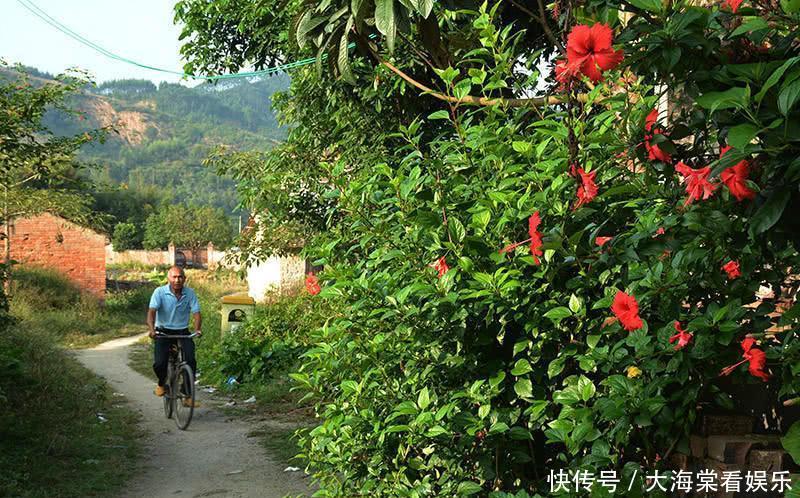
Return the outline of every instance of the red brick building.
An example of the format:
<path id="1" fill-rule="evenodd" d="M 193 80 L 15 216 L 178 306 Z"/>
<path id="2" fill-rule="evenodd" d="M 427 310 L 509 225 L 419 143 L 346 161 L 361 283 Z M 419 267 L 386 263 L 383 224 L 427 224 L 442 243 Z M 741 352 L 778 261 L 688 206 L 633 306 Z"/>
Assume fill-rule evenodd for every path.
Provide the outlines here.
<path id="1" fill-rule="evenodd" d="M 69 278 L 76 286 L 102 300 L 105 294 L 106 282 L 105 249 L 106 236 L 75 224 L 63 218 L 47 213 L 31 217 L 16 219 L 12 222 L 10 239 L 11 247 L 11 258 L 23 266 L 34 266 L 56 270 Z"/>

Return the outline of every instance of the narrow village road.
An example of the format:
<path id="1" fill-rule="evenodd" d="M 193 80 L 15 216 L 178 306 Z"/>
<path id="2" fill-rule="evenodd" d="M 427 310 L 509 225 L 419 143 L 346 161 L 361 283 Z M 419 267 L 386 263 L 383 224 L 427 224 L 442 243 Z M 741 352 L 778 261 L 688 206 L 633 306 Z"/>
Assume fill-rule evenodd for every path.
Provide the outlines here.
<path id="1" fill-rule="evenodd" d="M 272 459 L 258 443 L 256 438 L 246 436 L 254 428 L 247 422 L 228 417 L 212 406 L 202 389 L 198 389 L 198 400 L 202 405 L 195 410 L 193 419 L 187 431 L 178 430 L 173 420 L 165 419 L 162 401 L 153 395 L 154 382 L 128 367 L 128 347 L 140 339 L 141 335 L 107 342 L 92 349 L 77 351 L 76 356 L 83 364 L 105 379 L 117 393 L 121 393 L 142 416 L 141 426 L 145 433 L 144 452 L 140 468 L 120 496 L 125 497 L 188 497 L 195 498 L 212 496 L 227 497 L 275 497 L 309 495 L 308 480 L 302 476 L 302 472 L 284 472 L 285 465 Z"/>

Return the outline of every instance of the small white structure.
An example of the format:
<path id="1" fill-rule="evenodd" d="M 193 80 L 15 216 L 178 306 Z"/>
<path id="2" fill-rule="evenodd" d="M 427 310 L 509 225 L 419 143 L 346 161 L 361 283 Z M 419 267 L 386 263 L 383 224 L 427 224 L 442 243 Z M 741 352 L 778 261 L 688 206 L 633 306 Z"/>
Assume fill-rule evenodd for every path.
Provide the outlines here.
<path id="1" fill-rule="evenodd" d="M 221 298 L 221 333 L 224 335 L 229 332 L 234 332 L 255 309 L 255 301 L 245 293 L 230 294 Z"/>
<path id="2" fill-rule="evenodd" d="M 305 261 L 297 256 L 292 255 L 279 257 L 275 256 L 269 258 L 265 261 L 250 264 L 247 269 L 248 295 L 257 302 L 265 302 L 269 294 L 280 294 L 294 290 L 303 285 L 306 266 Z"/>

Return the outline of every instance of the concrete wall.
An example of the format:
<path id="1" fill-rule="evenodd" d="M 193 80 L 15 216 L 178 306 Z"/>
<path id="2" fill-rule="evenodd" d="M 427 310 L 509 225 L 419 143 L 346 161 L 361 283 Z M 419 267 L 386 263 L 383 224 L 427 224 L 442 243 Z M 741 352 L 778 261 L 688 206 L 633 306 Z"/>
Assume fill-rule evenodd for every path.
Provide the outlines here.
<path id="1" fill-rule="evenodd" d="M 106 279 L 106 237 L 89 229 L 81 227 L 64 219 L 47 213 L 36 216 L 13 220 L 10 239 L 11 247 L 11 259 L 19 262 L 23 267 L 30 266 L 52 269 L 64 275 L 78 287 L 100 299 L 104 299 Z"/>
<path id="2" fill-rule="evenodd" d="M 166 265 L 170 264 L 170 255 L 169 251 L 160 251 L 132 250 L 117 252 L 113 250 L 113 245 L 109 244 L 105 246 L 105 252 L 106 264 L 116 264 L 139 263 L 149 265 Z"/>

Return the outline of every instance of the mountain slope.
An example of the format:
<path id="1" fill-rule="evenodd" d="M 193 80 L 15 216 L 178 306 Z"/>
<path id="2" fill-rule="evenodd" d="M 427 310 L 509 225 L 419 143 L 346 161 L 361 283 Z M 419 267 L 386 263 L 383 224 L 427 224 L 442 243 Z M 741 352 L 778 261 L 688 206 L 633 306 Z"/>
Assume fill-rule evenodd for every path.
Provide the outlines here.
<path id="1" fill-rule="evenodd" d="M 55 111 L 48 114 L 46 122 L 56 135 L 76 134 L 94 128 L 112 126 L 114 130 L 107 141 L 84 147 L 80 159 L 97 166 L 89 174 L 97 182 L 129 189 L 160 192 L 167 201 L 200 204 L 223 208 L 228 213 L 232 213 L 238 204 L 235 187 L 231 180 L 219 177 L 201 164 L 213 148 L 222 145 L 241 150 L 253 149 L 266 150 L 285 138 L 286 130 L 278 124 L 271 108 L 271 98 L 274 93 L 288 88 L 289 78 L 285 75 L 277 75 L 269 78 L 233 80 L 218 84 L 204 84 L 191 88 L 175 84 L 163 83 L 157 86 L 146 80 L 123 80 L 108 82 L 95 87 L 86 87 L 83 93 L 75 97 L 72 107 L 84 114 L 78 117 Z M 52 79 L 50 75 L 34 70 L 29 71 L 37 81 Z"/>

